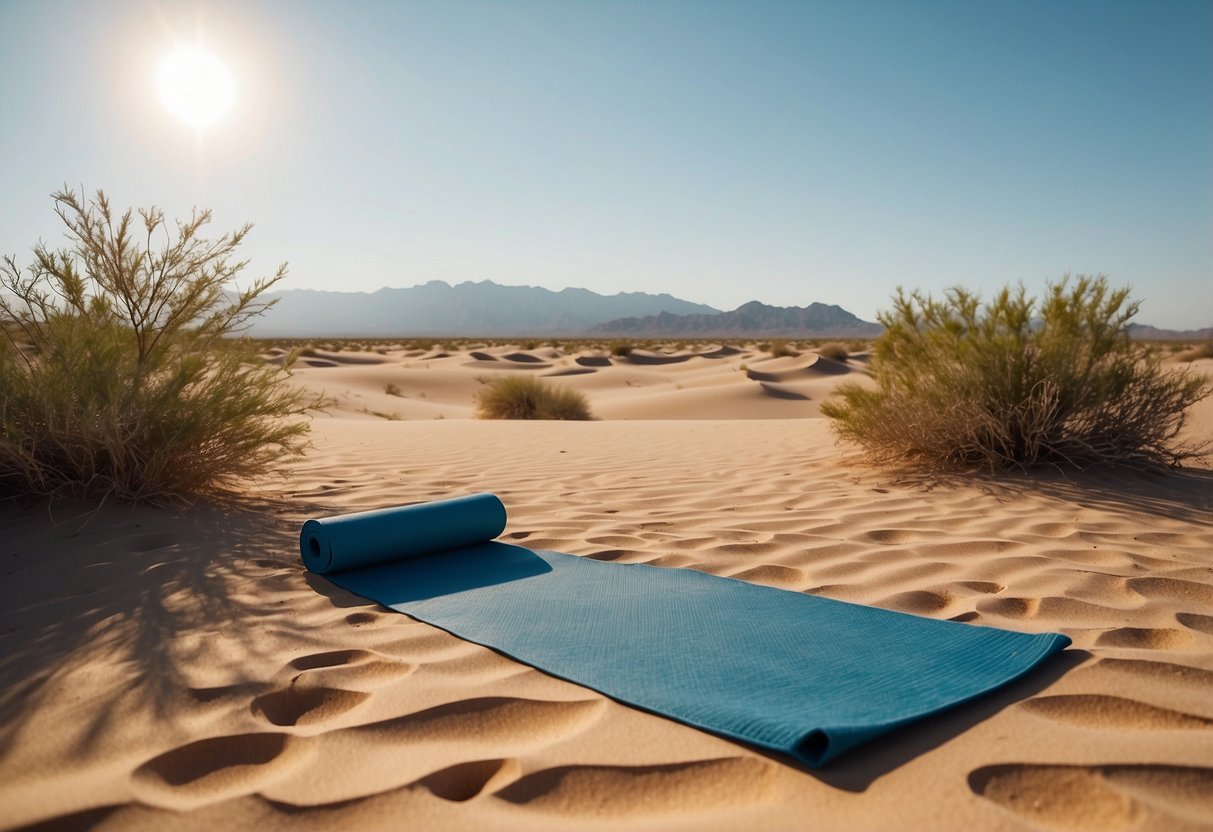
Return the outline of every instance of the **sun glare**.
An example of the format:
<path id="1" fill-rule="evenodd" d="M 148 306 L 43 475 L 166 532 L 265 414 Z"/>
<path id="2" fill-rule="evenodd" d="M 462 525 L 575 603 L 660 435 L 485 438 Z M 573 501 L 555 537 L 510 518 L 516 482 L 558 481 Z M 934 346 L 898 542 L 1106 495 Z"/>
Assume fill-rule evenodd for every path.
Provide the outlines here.
<path id="1" fill-rule="evenodd" d="M 160 98 L 167 110 L 187 125 L 197 130 L 205 129 L 215 123 L 231 108 L 235 93 L 233 77 L 225 65 L 211 53 L 199 47 L 181 46 L 168 55 L 160 66 L 157 82 Z"/>

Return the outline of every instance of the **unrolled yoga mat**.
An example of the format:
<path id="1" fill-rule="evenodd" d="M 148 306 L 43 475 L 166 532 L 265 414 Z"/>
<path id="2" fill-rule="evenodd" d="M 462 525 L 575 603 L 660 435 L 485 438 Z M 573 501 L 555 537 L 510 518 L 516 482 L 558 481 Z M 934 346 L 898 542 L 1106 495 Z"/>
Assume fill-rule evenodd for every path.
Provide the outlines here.
<path id="1" fill-rule="evenodd" d="M 449 500 L 307 521 L 301 531 L 300 548 L 306 567 L 350 591 L 623 702 L 816 765 L 878 735 L 993 690 L 1022 675 L 1071 642 L 1064 634 L 1033 635 L 926 618 L 722 578 L 693 570 L 612 563 L 491 541 L 506 527 L 505 507 L 495 495 L 481 494 Z"/>

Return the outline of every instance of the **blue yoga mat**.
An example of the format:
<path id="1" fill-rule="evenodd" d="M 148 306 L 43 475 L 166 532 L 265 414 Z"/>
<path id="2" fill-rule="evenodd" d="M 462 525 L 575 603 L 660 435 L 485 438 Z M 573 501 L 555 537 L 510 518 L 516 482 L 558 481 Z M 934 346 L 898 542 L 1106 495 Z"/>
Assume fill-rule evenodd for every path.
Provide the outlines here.
<path id="1" fill-rule="evenodd" d="M 631 705 L 818 766 L 867 740 L 1005 685 L 1071 643 L 1061 634 L 1034 635 L 931 619 L 747 583 L 691 570 L 612 563 L 491 541 L 505 529 L 506 510 L 496 495 L 480 494 L 449 500 L 307 521 L 301 530 L 300 549 L 306 566 L 347 590 Z"/>

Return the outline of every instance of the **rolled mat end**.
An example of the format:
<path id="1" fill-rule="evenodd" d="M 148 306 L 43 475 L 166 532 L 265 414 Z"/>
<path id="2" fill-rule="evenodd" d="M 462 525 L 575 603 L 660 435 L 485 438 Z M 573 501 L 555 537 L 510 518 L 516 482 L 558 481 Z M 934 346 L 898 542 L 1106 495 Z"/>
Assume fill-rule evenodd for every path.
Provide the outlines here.
<path id="1" fill-rule="evenodd" d="M 323 525 L 315 519 L 309 519 L 303 524 L 300 534 L 300 552 L 305 565 L 309 570 L 321 574 L 325 573 L 332 567 L 332 548 L 325 534 Z"/>
<path id="2" fill-rule="evenodd" d="M 443 552 L 490 541 L 503 531 L 507 522 L 505 506 L 498 497 L 490 493 L 479 493 L 443 500 L 307 520 L 300 530 L 300 553 L 305 566 L 315 573 L 328 575 L 336 572 Z"/>

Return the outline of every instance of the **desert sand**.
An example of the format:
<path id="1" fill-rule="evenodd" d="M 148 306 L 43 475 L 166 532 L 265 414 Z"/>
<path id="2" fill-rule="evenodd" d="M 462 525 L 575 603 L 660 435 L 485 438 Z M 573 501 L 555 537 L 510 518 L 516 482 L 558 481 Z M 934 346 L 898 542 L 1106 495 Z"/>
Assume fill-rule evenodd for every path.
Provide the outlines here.
<path id="1" fill-rule="evenodd" d="M 282 479 L 250 484 L 239 500 L 170 507 L 68 503 L 0 507 L 0 826 L 75 829 L 674 829 L 1176 830 L 1213 828 L 1213 468 L 1164 475 L 1127 472 L 974 476 L 927 482 L 864 466 L 835 441 L 818 406 L 840 380 L 865 380 L 863 356 L 839 364 L 810 352 L 780 358 L 721 346 L 674 353 L 636 351 L 629 357 L 504 346 L 449 351 L 313 352 L 295 363 L 294 381 L 329 399 L 313 422 L 313 448 Z M 479 492 L 496 492 L 510 510 L 504 540 L 603 560 L 689 569 L 921 615 L 1030 632 L 1063 632 L 1075 644 L 1039 671 L 995 694 L 880 739 L 817 771 L 634 709 L 351 595 L 304 571 L 298 557 L 298 526 L 306 518 Z M 491 422 L 472 419 L 474 393 L 494 372 L 534 372 L 587 393 L 598 422 Z M 1190 436 L 1213 436 L 1213 400 L 1194 410 Z"/>

